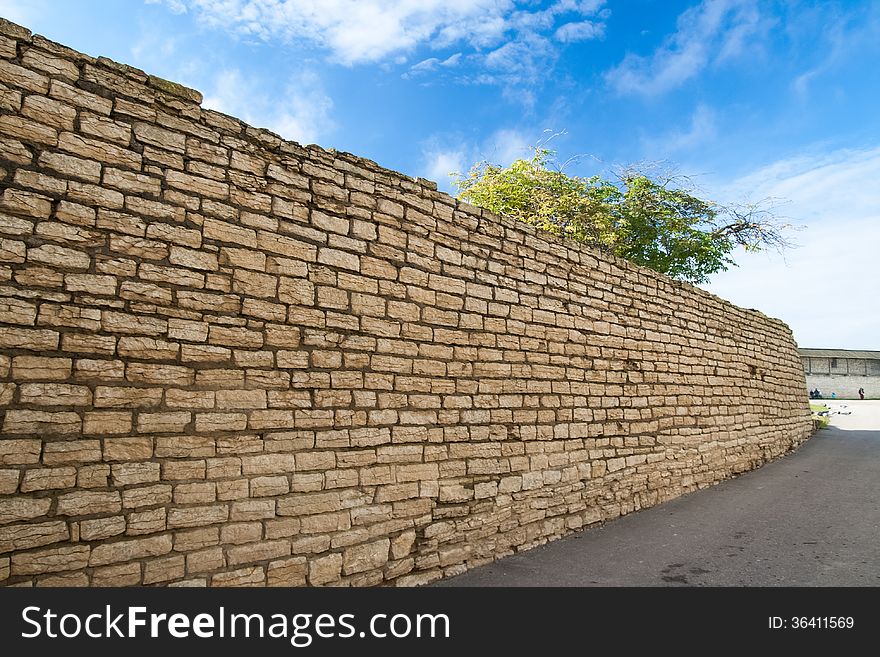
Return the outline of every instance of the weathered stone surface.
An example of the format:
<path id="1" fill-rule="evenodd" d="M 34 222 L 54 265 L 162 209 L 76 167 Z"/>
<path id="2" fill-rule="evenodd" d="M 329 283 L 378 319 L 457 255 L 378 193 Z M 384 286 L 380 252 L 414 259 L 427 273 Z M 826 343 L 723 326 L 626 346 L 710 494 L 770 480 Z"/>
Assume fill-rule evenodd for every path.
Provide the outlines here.
<path id="1" fill-rule="evenodd" d="M 0 553 L 12 552 L 14 550 L 23 550 L 68 540 L 69 536 L 68 528 L 66 522 L 53 520 L 45 522 L 10 525 L 0 527 Z"/>
<path id="2" fill-rule="evenodd" d="M 52 503 L 51 499 L 41 498 L 17 497 L 18 498 L 0 499 L 0 524 L 7 524 L 13 522 L 18 522 L 34 518 L 38 518 L 47 514 Z"/>
<path id="3" fill-rule="evenodd" d="M 119 512 L 121 508 L 121 497 L 119 492 L 80 491 L 69 493 L 59 496 L 56 511 L 58 515 L 72 516 Z"/>
<path id="4" fill-rule="evenodd" d="M 89 560 L 89 566 L 97 566 L 166 554 L 172 550 L 172 540 L 170 535 L 163 535 L 112 542 L 99 545 L 93 548 Z"/>
<path id="5" fill-rule="evenodd" d="M 318 586 L 328 584 L 339 580 L 343 563 L 343 558 L 341 554 L 337 553 L 332 553 L 326 555 L 311 559 L 309 563 L 309 567 L 308 580 L 311 585 Z"/>
<path id="6" fill-rule="evenodd" d="M 344 574 L 348 575 L 384 566 L 387 562 L 389 557 L 390 541 L 386 538 L 366 544 L 347 548 L 343 553 L 343 570 Z"/>
<path id="7" fill-rule="evenodd" d="M 90 550 L 89 546 L 82 545 L 43 549 L 31 552 L 16 554 L 12 557 L 12 575 L 32 575 L 85 568 L 88 564 Z"/>
<path id="8" fill-rule="evenodd" d="M 27 470 L 21 483 L 21 490 L 23 493 L 42 490 L 72 488 L 76 484 L 77 470 L 73 467 L 54 468 L 32 469 Z"/>
<path id="9" fill-rule="evenodd" d="M 67 435 L 78 434 L 81 430 L 81 418 L 76 412 L 55 412 L 9 409 L 5 415 L 2 432 L 8 434 L 22 434 L 31 433 Z"/>

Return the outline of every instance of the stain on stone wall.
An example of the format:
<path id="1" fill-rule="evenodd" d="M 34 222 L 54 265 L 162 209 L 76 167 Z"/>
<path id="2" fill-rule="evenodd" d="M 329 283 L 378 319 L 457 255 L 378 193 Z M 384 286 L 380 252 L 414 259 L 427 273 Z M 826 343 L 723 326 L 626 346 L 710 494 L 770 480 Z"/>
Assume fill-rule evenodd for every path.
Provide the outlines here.
<path id="1" fill-rule="evenodd" d="M 781 322 L 732 305 L 704 291 L 458 202 L 424 180 L 410 178 L 349 154 L 302 146 L 200 106 L 200 94 L 130 67 L 79 53 L 0 21 L 0 542 L 0 581 L 13 585 L 372 585 L 425 583 L 728 478 L 787 452 L 810 434 L 804 375 L 789 329 Z"/>

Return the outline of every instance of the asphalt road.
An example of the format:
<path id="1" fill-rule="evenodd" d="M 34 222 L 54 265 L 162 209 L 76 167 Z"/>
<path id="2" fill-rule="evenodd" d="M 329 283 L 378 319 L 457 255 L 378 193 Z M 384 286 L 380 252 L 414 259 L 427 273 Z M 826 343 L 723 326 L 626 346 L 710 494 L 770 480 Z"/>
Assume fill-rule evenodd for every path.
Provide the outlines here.
<path id="1" fill-rule="evenodd" d="M 828 402 L 829 407 L 851 414 L 832 414 L 832 427 L 819 432 L 796 451 L 761 468 L 715 486 L 615 520 L 597 528 L 589 529 L 527 552 L 520 553 L 435 584 L 447 586 L 880 586 L 880 401 Z"/>

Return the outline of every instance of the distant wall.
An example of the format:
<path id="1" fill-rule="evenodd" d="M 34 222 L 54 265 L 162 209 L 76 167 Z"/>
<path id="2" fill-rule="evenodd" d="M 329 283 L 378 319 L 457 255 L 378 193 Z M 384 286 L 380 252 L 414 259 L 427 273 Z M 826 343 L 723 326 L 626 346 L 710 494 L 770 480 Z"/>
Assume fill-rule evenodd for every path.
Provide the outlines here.
<path id="1" fill-rule="evenodd" d="M 872 358 L 855 358 L 805 357 L 801 357 L 806 376 L 806 384 L 809 390 L 818 388 L 826 399 L 834 392 L 838 398 L 858 399 L 858 389 L 864 389 L 866 398 L 880 398 L 880 359 Z"/>
<path id="2" fill-rule="evenodd" d="M 457 202 L 426 181 L 412 179 L 352 155 L 298 145 L 199 106 L 200 94 L 108 60 L 86 57 L 3 21 L 0 34 L 0 581 L 18 585 L 184 584 L 188 585 L 419 584 L 709 485 L 757 466 L 797 446 L 810 432 L 803 371 L 789 330 L 782 322 L 734 306 L 694 287 Z"/>

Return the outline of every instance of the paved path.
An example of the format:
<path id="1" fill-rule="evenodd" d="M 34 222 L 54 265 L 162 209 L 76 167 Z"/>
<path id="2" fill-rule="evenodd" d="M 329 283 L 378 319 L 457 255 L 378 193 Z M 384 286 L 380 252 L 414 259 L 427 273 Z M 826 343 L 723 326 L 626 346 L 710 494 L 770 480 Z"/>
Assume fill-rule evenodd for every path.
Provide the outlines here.
<path id="1" fill-rule="evenodd" d="M 829 406 L 852 414 L 832 414 L 832 428 L 821 431 L 795 452 L 764 467 L 718 485 L 618 519 L 607 524 L 501 560 L 435 584 L 447 586 L 880 586 L 880 401 L 826 402 Z"/>

